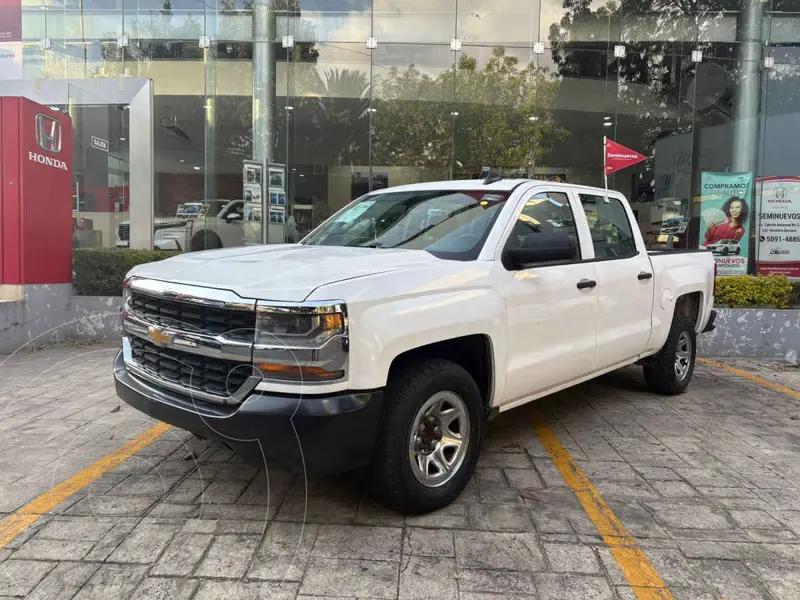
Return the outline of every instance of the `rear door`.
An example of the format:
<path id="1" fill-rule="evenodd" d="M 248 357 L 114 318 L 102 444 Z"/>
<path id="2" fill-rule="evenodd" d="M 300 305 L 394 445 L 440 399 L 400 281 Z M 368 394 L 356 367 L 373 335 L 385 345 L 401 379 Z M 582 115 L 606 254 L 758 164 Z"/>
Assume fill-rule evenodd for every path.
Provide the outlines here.
<path id="1" fill-rule="evenodd" d="M 577 191 L 591 234 L 593 261 L 597 275 L 598 304 L 597 347 L 594 370 L 601 370 L 637 357 L 645 351 L 650 336 L 654 286 L 654 275 L 650 261 L 628 205 L 619 198 L 611 196 L 607 200 L 603 196 Z"/>
<path id="2" fill-rule="evenodd" d="M 507 324 L 508 357 L 506 376 L 506 401 L 512 403 L 539 392 L 559 386 L 591 372 L 594 358 L 598 301 L 596 266 L 593 262 L 582 260 L 582 250 L 586 250 L 588 238 L 584 223 L 577 224 L 575 216 L 580 209 L 566 188 L 555 187 L 550 190 L 539 191 L 535 188 L 524 196 L 521 209 L 517 208 L 513 226 L 502 249 L 521 245 L 526 236 L 559 232 L 569 233 L 575 241 L 575 253 L 571 260 L 551 263 L 532 264 L 518 271 L 504 265 L 502 275 L 503 287 L 507 308 Z"/>

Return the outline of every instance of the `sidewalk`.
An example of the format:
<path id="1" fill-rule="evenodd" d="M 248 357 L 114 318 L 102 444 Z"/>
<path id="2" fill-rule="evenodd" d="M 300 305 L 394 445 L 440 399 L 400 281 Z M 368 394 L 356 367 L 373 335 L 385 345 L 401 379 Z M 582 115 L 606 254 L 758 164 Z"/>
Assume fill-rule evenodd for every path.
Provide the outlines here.
<path id="1" fill-rule="evenodd" d="M 242 464 L 225 448 L 172 429 L 87 487 L 73 494 L 0 550 L 0 598 L 65 599 L 135 598 L 208 599 L 380 598 L 497 600 L 628 599 L 636 597 L 612 552 L 543 447 L 532 425 L 540 414 L 678 600 L 800 599 L 800 420 L 800 401 L 718 368 L 699 364 L 689 393 L 670 399 L 647 394 L 639 370 L 631 368 L 502 415 L 488 426 L 480 466 L 469 488 L 453 506 L 434 514 L 408 518 L 385 510 L 364 494 L 356 476 L 307 481 L 291 473 Z M 115 398 L 111 375 L 112 347 L 93 346 L 84 348 L 57 348 L 17 355 L 0 366 L 0 520 L 155 425 Z M 796 389 L 797 371 L 774 370 L 750 361 L 724 362 Z"/>

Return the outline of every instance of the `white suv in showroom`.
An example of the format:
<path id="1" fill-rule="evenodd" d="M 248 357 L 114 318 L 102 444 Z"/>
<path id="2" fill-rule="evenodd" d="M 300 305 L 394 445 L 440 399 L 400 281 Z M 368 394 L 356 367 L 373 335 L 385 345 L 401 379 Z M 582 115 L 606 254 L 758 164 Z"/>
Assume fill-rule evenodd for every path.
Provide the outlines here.
<path id="1" fill-rule="evenodd" d="M 198 210 L 185 213 L 186 223 L 177 227 L 160 229 L 155 232 L 154 245 L 156 249 L 169 250 L 189 250 L 193 251 L 241 246 L 244 242 L 244 204 L 242 200 L 206 200 L 201 203 L 188 203 L 184 207 L 200 205 Z"/>

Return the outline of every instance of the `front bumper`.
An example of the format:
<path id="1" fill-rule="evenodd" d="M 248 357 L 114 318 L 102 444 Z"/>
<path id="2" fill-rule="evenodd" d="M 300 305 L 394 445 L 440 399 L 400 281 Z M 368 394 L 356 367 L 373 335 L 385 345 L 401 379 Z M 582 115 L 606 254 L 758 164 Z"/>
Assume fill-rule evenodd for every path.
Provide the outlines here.
<path id="1" fill-rule="evenodd" d="M 349 470 L 367 465 L 370 460 L 379 425 L 382 403 L 382 391 L 354 392 L 331 396 L 292 396 L 255 392 L 238 406 L 222 406 L 196 400 L 161 389 L 129 374 L 120 351 L 114 361 L 114 375 L 117 395 L 130 406 L 152 417 L 201 436 L 221 441 L 250 462 L 317 472 L 333 472 Z"/>

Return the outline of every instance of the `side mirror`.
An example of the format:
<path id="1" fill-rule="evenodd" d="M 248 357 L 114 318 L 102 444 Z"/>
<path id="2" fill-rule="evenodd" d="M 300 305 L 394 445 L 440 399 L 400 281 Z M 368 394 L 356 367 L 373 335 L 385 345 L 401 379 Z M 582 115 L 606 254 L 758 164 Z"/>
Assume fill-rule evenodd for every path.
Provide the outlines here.
<path id="1" fill-rule="evenodd" d="M 234 222 L 243 221 L 243 215 L 240 213 L 236 212 L 232 212 L 227 214 L 225 218 L 228 223 Z"/>
<path id="2" fill-rule="evenodd" d="M 531 233 L 525 237 L 520 247 L 507 249 L 505 253 L 507 266 L 513 269 L 521 269 L 534 264 L 574 260 L 578 254 L 574 238 L 568 233 Z"/>

